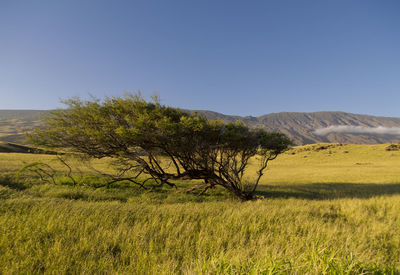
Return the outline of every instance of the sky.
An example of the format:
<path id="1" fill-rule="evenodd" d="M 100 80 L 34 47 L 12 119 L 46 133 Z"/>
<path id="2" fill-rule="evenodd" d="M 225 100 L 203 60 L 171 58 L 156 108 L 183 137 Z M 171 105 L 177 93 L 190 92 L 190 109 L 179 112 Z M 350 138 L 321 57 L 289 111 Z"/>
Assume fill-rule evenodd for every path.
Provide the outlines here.
<path id="1" fill-rule="evenodd" d="M 231 115 L 254 116 L 279 112 L 341 111 L 364 114 L 400 117 L 400 0 L 270 0 L 258 1 L 212 0 L 158 0 L 129 1 L 95 0 L 35 0 L 0 0 L 0 109 L 51 109 L 63 107 L 61 100 L 76 97 L 83 99 L 112 97 L 140 91 L 145 98 L 157 93 L 163 104 L 186 109 L 211 110 Z"/>

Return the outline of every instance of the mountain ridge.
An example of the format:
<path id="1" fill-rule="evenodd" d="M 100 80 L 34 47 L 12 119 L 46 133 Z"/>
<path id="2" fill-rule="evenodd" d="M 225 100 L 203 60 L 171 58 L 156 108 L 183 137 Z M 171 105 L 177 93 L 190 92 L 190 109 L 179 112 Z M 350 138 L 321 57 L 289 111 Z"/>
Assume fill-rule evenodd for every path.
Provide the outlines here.
<path id="1" fill-rule="evenodd" d="M 221 114 L 213 111 L 194 111 L 211 119 L 219 119 L 226 122 L 232 122 L 236 120 L 240 120 L 251 127 L 259 127 L 269 131 L 279 131 L 285 133 L 293 140 L 295 145 L 300 145 L 327 142 L 332 143 L 337 142 L 342 143 L 365 144 L 378 144 L 396 142 L 400 142 L 400 137 L 391 135 L 363 134 L 339 133 L 330 133 L 325 136 L 318 135 L 313 132 L 318 129 L 336 125 L 375 127 L 400 127 L 400 118 L 392 117 L 374 116 L 370 115 L 350 113 L 341 111 L 298 112 L 285 112 L 265 114 L 257 117 L 249 116 L 234 116 Z"/>
<path id="2" fill-rule="evenodd" d="M 203 110 L 183 110 L 192 113 L 197 113 L 210 119 L 217 119 L 227 122 L 242 121 L 250 127 L 257 127 L 262 128 L 268 131 L 279 131 L 288 135 L 293 141 L 295 145 L 310 144 L 324 142 L 331 142 L 361 144 L 380 144 L 400 141 L 400 136 L 371 134 L 337 133 L 333 132 L 324 136 L 313 133 L 317 129 L 337 125 L 372 127 L 400 127 L 400 118 L 349 113 L 341 111 L 298 112 L 285 112 L 265 114 L 257 117 L 251 116 L 245 116 L 227 115 L 213 111 Z M 0 141 L 18 143 L 22 143 L 24 138 L 24 133 L 28 132 L 42 124 L 40 116 L 48 112 L 45 110 L 0 110 Z"/>

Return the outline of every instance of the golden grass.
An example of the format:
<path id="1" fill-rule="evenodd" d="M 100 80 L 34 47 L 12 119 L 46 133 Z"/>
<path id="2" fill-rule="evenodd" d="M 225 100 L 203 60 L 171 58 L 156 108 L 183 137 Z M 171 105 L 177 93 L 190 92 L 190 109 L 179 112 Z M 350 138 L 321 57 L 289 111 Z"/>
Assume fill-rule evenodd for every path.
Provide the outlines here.
<path id="1" fill-rule="evenodd" d="M 400 206 L 400 196 L 390 198 L 356 199 L 344 199 L 332 201 L 321 201 L 290 199 L 273 199 L 242 203 L 231 201 L 200 203 L 186 203 L 155 204 L 130 201 L 123 203 L 114 201 L 104 202 L 71 201 L 67 199 L 34 198 L 19 198 L 6 200 L 0 207 L 0 260 L 2 273 L 86 273 L 173 274 L 179 273 L 190 274 L 196 273 L 203 274 L 311 273 L 316 274 L 332 273 L 394 272 L 399 269 L 400 223 L 398 210 Z"/>
<path id="2" fill-rule="evenodd" d="M 273 185 L 276 184 L 286 184 L 327 183 L 398 183 L 400 172 L 400 151 L 385 151 L 390 144 L 374 145 L 327 144 L 315 144 L 313 145 L 297 146 L 283 154 L 269 164 L 266 174 L 261 180 L 261 184 Z M 14 172 L 20 169 L 24 163 L 39 161 L 50 163 L 60 169 L 64 167 L 57 161 L 55 156 L 49 155 L 32 154 L 10 153 L 0 153 L 0 170 L 3 172 Z M 95 162 L 95 166 L 101 169 L 109 169 L 107 158 Z M 247 174 L 251 177 L 255 173 L 257 160 L 253 159 L 253 164 L 250 168 Z M 79 164 L 75 164 L 88 173 L 90 170 Z M 322 147 L 327 149 L 318 149 Z"/>
<path id="3" fill-rule="evenodd" d="M 176 193 L 165 189 L 151 193 L 142 193 L 130 188 L 95 189 L 80 186 L 76 187 L 36 184 L 32 186 L 19 185 L 10 178 L 2 178 L 0 188 L 0 273 L 51 273 L 64 274 L 68 273 L 169 274 L 400 274 L 400 186 L 399 175 L 400 151 L 386 151 L 387 145 L 351 145 L 319 144 L 294 148 L 273 161 L 260 187 L 259 195 L 266 198 L 244 203 L 232 199 L 220 189 L 201 197 Z M 19 164 L 25 161 L 43 160 L 50 161 L 54 156 L 14 154 L 0 154 L 0 167 L 10 175 L 19 169 Z"/>
<path id="4" fill-rule="evenodd" d="M 279 157 L 276 160 L 271 162 L 268 171 L 262 181 L 263 184 L 286 184 L 327 183 L 399 183 L 400 167 L 400 151 L 385 151 L 389 144 L 373 145 L 324 144 L 297 146 Z M 327 149 L 318 149 L 322 147 Z"/>

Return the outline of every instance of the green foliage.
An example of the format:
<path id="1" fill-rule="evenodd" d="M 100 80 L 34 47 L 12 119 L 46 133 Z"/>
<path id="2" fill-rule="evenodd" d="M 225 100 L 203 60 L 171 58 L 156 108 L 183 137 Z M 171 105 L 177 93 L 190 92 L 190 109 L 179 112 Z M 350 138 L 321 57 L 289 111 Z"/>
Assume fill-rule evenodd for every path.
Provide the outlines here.
<path id="1" fill-rule="evenodd" d="M 176 187 L 172 180 L 188 180 L 197 179 L 204 180 L 203 190 L 219 185 L 225 188 L 242 200 L 252 199 L 258 184 L 268 163 L 287 149 L 291 142 L 283 133 L 268 133 L 260 129 L 250 129 L 241 122 L 225 124 L 219 121 L 209 121 L 204 117 L 189 114 L 178 109 L 161 105 L 156 97 L 153 102 L 148 102 L 137 95 L 128 95 L 122 98 L 108 98 L 103 101 L 96 100 L 83 102 L 78 99 L 72 99 L 65 101 L 69 108 L 52 112 L 47 117 L 47 123 L 44 128 L 36 129 L 30 136 L 30 141 L 37 145 L 52 149 L 81 154 L 90 158 L 99 158 L 110 157 L 114 159 L 120 173 L 111 177 L 113 181 L 128 180 L 145 189 L 145 182 L 151 179 L 161 186 L 165 184 Z M 256 180 L 250 184 L 243 179 L 250 158 L 259 154 L 260 160 Z M 137 180 L 142 175 L 148 176 L 144 181 Z"/>

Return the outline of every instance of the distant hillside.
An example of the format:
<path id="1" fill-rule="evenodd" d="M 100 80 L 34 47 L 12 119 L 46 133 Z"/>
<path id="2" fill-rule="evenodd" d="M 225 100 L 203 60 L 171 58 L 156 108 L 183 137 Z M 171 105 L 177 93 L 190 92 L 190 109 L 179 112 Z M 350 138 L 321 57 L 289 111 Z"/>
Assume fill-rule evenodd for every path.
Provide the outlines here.
<path id="1" fill-rule="evenodd" d="M 400 142 L 400 136 L 386 135 L 362 134 L 336 133 L 331 133 L 325 136 L 319 136 L 314 133 L 315 129 L 336 125 L 344 125 L 374 127 L 382 126 L 389 127 L 400 127 L 400 118 L 380 117 L 347 113 L 343 112 L 325 112 L 303 113 L 288 112 L 282 113 L 274 113 L 256 117 L 249 116 L 243 117 L 239 116 L 225 115 L 217 112 L 200 110 L 196 112 L 210 119 L 218 119 L 226 122 L 230 122 L 238 120 L 242 121 L 251 127 L 260 127 L 270 131 L 280 131 L 290 136 L 296 145 L 308 144 L 324 142 L 330 142 L 360 144 L 377 144 L 395 142 Z M 24 132 L 28 132 L 41 125 L 40 114 L 46 113 L 46 111 L 34 110 L 0 110 L 0 141 L 19 143 L 23 142 L 24 136 Z"/>
<path id="2" fill-rule="evenodd" d="M 219 119 L 227 122 L 230 121 L 240 120 L 252 127 L 260 127 L 270 131 L 279 131 L 289 135 L 296 145 L 310 144 L 314 143 L 329 142 L 359 144 L 380 144 L 400 141 L 400 136 L 386 135 L 360 134 L 338 133 L 331 133 L 325 136 L 320 136 L 313 133 L 315 129 L 336 125 L 344 125 L 374 127 L 382 126 L 389 127 L 400 127 L 400 118 L 382 117 L 363 115 L 341 112 L 324 112 L 302 113 L 291 112 L 275 113 L 265 115 L 257 117 L 248 116 L 244 117 L 225 115 L 210 111 L 196 111 L 210 119 Z"/>
<path id="3" fill-rule="evenodd" d="M 36 110 L 0 110 L 0 141 L 19 143 L 23 143 L 25 137 L 24 133 L 31 131 L 34 128 L 40 126 L 41 123 L 40 118 L 40 114 L 46 113 L 46 111 Z"/>

